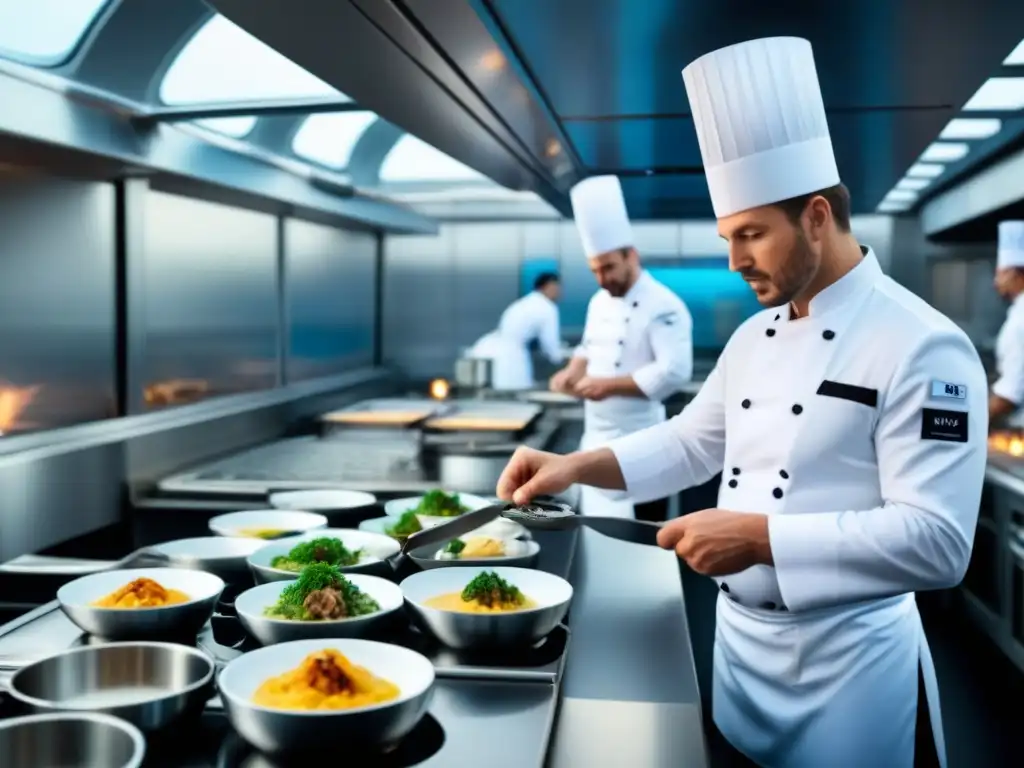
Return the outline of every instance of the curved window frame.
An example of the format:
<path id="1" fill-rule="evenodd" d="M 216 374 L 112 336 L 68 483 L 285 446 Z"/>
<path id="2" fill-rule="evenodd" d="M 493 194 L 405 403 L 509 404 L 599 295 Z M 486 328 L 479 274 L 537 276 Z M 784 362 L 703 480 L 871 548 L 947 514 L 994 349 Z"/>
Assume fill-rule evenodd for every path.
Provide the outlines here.
<path id="1" fill-rule="evenodd" d="M 488 177 L 411 134 L 404 134 L 386 155 L 378 171 L 378 183 L 382 185 L 398 185 L 491 182 Z M 387 173 L 389 163 L 398 162 L 400 158 L 403 166 L 423 165 L 433 163 L 437 164 L 442 168 L 446 166 L 457 170 L 456 174 L 445 173 L 441 175 L 434 173 L 419 176 L 405 175 L 395 176 Z M 403 150 L 408 156 L 402 156 Z"/>
<path id="2" fill-rule="evenodd" d="M 317 164 L 332 170 L 343 171 L 349 166 L 352 160 L 352 154 L 359 141 L 380 118 L 370 110 L 310 114 L 305 118 L 292 139 L 291 150 L 295 155 L 305 161 Z M 329 146 L 327 134 L 334 132 L 343 139 L 337 144 Z M 351 127 L 344 124 L 351 123 Z"/>
<path id="3" fill-rule="evenodd" d="M 0 58 L 43 69 L 57 68 L 66 64 L 77 55 L 86 39 L 108 10 L 114 0 L 93 0 L 94 6 L 89 12 L 83 12 L 82 24 L 77 28 L 77 33 L 62 50 L 59 54 L 41 55 L 5 46 L 0 41 Z M 53 10 L 39 11 L 40 7 L 54 0 L 34 0 L 30 3 L 26 3 L 22 0 L 0 0 L 0 5 L 10 6 L 21 15 L 25 15 L 26 8 L 30 8 L 40 21 L 53 17 L 64 18 L 64 14 Z M 58 4 L 62 3 L 71 8 L 84 8 L 86 0 L 58 0 Z M 0 15 L 0 26 L 2 26 L 2 15 Z"/>

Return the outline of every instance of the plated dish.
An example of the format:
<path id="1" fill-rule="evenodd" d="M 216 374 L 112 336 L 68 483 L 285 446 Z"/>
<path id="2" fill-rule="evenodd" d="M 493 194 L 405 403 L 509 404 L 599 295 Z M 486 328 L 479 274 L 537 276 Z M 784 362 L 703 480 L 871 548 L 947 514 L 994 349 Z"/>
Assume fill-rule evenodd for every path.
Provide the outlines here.
<path id="1" fill-rule="evenodd" d="M 464 513 L 488 506 L 496 502 L 479 496 L 446 492 L 438 489 L 423 495 L 392 500 L 385 503 L 385 512 L 392 520 L 374 528 L 359 526 L 365 530 L 379 530 L 400 541 L 421 530 L 433 527 Z M 527 531 L 520 523 L 499 517 L 478 529 L 473 534 L 503 539 L 522 537 Z"/>
<path id="2" fill-rule="evenodd" d="M 295 579 L 305 567 L 314 563 L 324 563 L 334 566 L 347 573 L 368 572 L 388 573 L 390 567 L 386 561 L 400 551 L 400 545 L 393 539 L 382 534 L 348 529 L 320 529 L 302 536 L 282 540 L 265 546 L 253 553 L 247 560 L 257 582 L 262 583 L 270 581 Z"/>
<path id="3" fill-rule="evenodd" d="M 540 550 L 540 545 L 534 540 L 502 539 L 481 535 L 476 532 L 451 541 L 442 548 L 425 547 L 414 550 L 409 553 L 410 558 L 420 567 L 426 569 L 459 566 L 498 566 L 531 567 L 536 563 Z"/>
<path id="4" fill-rule="evenodd" d="M 252 538 L 268 540 L 291 536 L 300 535 L 308 531 L 327 527 L 328 521 L 324 515 L 303 511 L 272 509 L 274 510 L 257 510 L 233 512 L 213 517 L 208 524 L 210 530 L 219 536 Z"/>

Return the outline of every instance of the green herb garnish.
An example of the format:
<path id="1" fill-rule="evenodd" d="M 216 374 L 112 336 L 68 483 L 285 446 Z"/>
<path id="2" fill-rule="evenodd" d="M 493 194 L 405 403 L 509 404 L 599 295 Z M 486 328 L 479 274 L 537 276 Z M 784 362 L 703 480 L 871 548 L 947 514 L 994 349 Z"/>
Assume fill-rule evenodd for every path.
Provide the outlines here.
<path id="1" fill-rule="evenodd" d="M 357 617 L 380 611 L 380 605 L 371 597 L 345 578 L 335 565 L 319 562 L 304 567 L 297 580 L 283 589 L 276 604 L 263 611 L 268 617 L 302 621 L 327 620 Z"/>
<path id="2" fill-rule="evenodd" d="M 400 516 L 395 523 L 384 528 L 385 533 L 390 536 L 397 539 L 404 539 L 422 530 L 422 526 L 416 515 L 416 509 L 407 511 Z"/>
<path id="3" fill-rule="evenodd" d="M 346 548 L 341 540 L 329 537 L 319 537 L 308 541 L 301 542 L 293 547 L 286 555 L 277 556 L 271 560 L 271 567 L 280 570 L 299 572 L 306 566 L 315 563 L 325 563 L 341 567 L 353 566 L 359 562 L 363 553 L 362 549 L 352 551 Z"/>
<path id="4" fill-rule="evenodd" d="M 454 539 L 449 541 L 444 550 L 445 553 L 457 555 L 463 551 L 466 545 L 461 539 Z"/>
<path id="5" fill-rule="evenodd" d="M 448 494 L 440 490 L 433 490 L 424 495 L 414 510 L 419 515 L 435 517 L 455 517 L 467 512 L 468 508 L 462 505 L 458 494 Z"/>
<path id="6" fill-rule="evenodd" d="M 483 605 L 490 606 L 509 603 L 520 604 L 524 603 L 525 599 L 519 589 L 503 579 L 493 572 L 481 572 L 468 583 L 461 593 L 461 599 L 465 602 L 476 601 Z"/>

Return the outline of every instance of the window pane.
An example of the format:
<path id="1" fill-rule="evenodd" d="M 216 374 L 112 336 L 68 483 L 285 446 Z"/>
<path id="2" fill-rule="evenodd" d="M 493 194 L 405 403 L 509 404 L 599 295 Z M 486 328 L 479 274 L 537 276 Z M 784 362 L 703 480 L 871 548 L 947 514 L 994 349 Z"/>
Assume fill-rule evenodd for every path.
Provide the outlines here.
<path id="1" fill-rule="evenodd" d="M 395 145 L 385 159 L 380 171 L 380 180 L 387 182 L 435 181 L 487 181 L 486 177 L 410 134 L 405 134 Z"/>
<path id="2" fill-rule="evenodd" d="M 344 113 L 325 113 L 311 115 L 305 120 L 296 134 L 293 143 L 293 150 L 296 155 L 325 166 L 341 170 L 348 166 L 352 150 L 367 128 L 377 120 L 377 116 L 372 112 L 346 112 Z"/>
<path id="3" fill-rule="evenodd" d="M 253 116 L 240 116 L 236 117 L 214 118 L 199 119 L 193 122 L 197 126 L 218 133 L 235 138 L 242 138 L 250 133 L 255 126 L 257 118 Z"/>
<path id="4" fill-rule="evenodd" d="M 339 95 L 335 89 L 255 38 L 222 16 L 216 15 L 199 30 L 180 52 L 168 70 L 161 84 L 160 97 L 166 104 L 187 104 L 335 96 Z"/>
<path id="5" fill-rule="evenodd" d="M 61 63 L 71 55 L 86 31 L 102 9 L 107 5 L 107 0 L 0 0 L 0 55 L 32 64 L 43 66 L 53 66 Z"/>

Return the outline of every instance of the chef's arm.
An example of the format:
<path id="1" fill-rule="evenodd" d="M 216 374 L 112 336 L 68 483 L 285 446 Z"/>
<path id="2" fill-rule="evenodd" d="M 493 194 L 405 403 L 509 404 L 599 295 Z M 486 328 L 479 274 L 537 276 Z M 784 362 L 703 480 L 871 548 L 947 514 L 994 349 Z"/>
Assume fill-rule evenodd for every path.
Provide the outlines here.
<path id="1" fill-rule="evenodd" d="M 917 591 L 954 587 L 962 580 L 971 555 L 987 457 L 987 382 L 977 354 L 966 338 L 950 333 L 935 333 L 905 359 L 882 399 L 874 439 L 883 505 L 872 509 L 768 516 L 768 532 L 771 556 L 784 602 L 791 611 L 808 610 Z M 934 385 L 955 384 L 966 388 L 964 398 L 948 397 Z"/>
<path id="2" fill-rule="evenodd" d="M 693 366 L 692 321 L 688 311 L 673 310 L 662 313 L 654 318 L 649 327 L 649 336 L 654 358 L 652 362 L 634 371 L 631 378 L 640 395 L 656 401 L 662 401 L 681 389 L 692 377 Z"/>
<path id="3" fill-rule="evenodd" d="M 992 386 L 989 402 L 989 414 L 990 422 L 995 422 L 1013 413 L 1024 401 L 1024 333 L 1016 332 L 1012 343 L 1006 345 L 1005 354 L 1000 355 L 999 364 L 1000 377 Z"/>
<path id="4" fill-rule="evenodd" d="M 541 328 L 538 337 L 538 344 L 543 355 L 553 364 L 558 364 L 562 362 L 564 357 L 561 347 L 560 334 L 560 321 L 557 307 L 552 305 L 548 314 L 542 318 Z"/>

